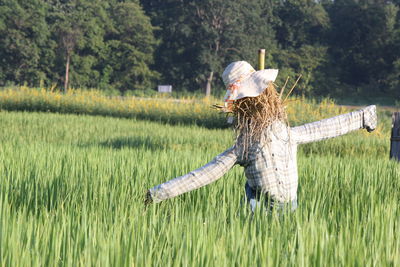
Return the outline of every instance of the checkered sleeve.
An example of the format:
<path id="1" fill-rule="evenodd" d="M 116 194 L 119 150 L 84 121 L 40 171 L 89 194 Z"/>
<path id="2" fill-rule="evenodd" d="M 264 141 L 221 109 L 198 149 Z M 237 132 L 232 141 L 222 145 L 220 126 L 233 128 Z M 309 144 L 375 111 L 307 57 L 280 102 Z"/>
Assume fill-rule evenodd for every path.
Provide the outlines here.
<path id="1" fill-rule="evenodd" d="M 297 144 L 301 144 L 318 141 L 325 139 L 343 135 L 351 131 L 359 129 L 365 128 L 369 131 L 373 131 L 376 127 L 377 123 L 376 106 L 372 105 L 367 107 L 360 110 L 345 114 L 330 118 L 315 122 L 310 123 L 300 126 L 291 128 L 292 135 Z"/>
<path id="2" fill-rule="evenodd" d="M 185 175 L 176 178 L 162 184 L 158 185 L 154 187 L 149 190 L 152 198 L 153 202 L 157 203 L 162 201 L 196 189 L 211 183 L 215 181 L 221 177 L 230 169 L 236 164 L 237 158 L 236 154 L 233 147 L 230 148 L 216 157 L 209 163 Z"/>

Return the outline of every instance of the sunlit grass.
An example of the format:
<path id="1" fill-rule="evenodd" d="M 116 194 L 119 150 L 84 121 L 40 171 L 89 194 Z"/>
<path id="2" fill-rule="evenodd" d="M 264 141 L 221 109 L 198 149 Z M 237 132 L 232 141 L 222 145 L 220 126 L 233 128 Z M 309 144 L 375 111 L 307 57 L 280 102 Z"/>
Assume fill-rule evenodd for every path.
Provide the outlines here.
<path id="1" fill-rule="evenodd" d="M 142 203 L 144 192 L 150 187 L 199 167 L 232 144 L 233 136 L 229 129 L 208 129 L 196 126 L 174 126 L 152 122 L 117 118 L 3 111 L 0 115 L 0 175 L 0 265 L 17 266 L 108 266 L 182 266 L 283 266 L 289 265 L 304 266 L 363 266 L 367 265 L 396 266 L 400 264 L 400 243 L 398 235 L 400 216 L 398 206 L 400 182 L 400 164 L 388 160 L 388 136 L 355 134 L 301 147 L 299 153 L 299 208 L 295 213 L 282 216 L 257 214 L 252 218 L 242 204 L 245 179 L 241 168 L 236 166 L 220 180 L 206 187 L 145 209 Z"/>
<path id="2" fill-rule="evenodd" d="M 212 104 L 221 103 L 221 99 L 208 98 L 202 99 L 192 99 L 188 98 L 176 99 L 167 99 L 124 97 L 115 97 L 111 98 L 102 94 L 101 91 L 91 90 L 69 90 L 66 94 L 46 88 L 38 89 L 30 88 L 22 86 L 18 88 L 9 88 L 0 91 L 0 109 L 12 111 L 34 111 L 109 116 L 123 118 L 131 118 L 148 120 L 172 124 L 179 124 L 204 126 L 208 128 L 226 128 L 230 126 L 226 122 L 226 116 L 211 108 Z M 287 109 L 290 125 L 297 125 L 309 121 L 313 121 L 348 112 L 349 110 L 343 107 L 335 105 L 333 101 L 328 99 L 318 102 L 314 100 L 308 100 L 304 98 L 293 98 L 288 101 L 287 105 Z M 373 135 L 381 135 L 389 131 L 390 122 L 386 122 L 380 125 Z"/>

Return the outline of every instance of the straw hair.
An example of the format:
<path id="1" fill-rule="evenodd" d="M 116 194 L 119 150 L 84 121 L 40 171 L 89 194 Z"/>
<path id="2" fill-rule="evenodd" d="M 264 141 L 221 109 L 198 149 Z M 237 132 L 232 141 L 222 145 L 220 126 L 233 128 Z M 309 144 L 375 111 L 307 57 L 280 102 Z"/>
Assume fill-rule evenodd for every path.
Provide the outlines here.
<path id="1" fill-rule="evenodd" d="M 287 117 L 280 95 L 277 92 L 273 83 L 272 82 L 268 84 L 266 89 L 258 97 L 247 97 L 234 101 L 232 108 L 232 112 L 236 119 L 235 129 L 237 140 L 240 144 L 243 158 L 247 158 L 249 149 L 262 138 L 262 132 L 275 121 L 286 121 Z"/>

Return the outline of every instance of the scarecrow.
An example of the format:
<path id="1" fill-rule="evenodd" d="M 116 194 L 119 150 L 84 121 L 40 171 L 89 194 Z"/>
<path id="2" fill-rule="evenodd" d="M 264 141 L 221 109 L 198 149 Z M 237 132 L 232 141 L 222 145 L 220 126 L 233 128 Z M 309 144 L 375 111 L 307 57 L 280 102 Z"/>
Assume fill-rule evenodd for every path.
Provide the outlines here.
<path id="1" fill-rule="evenodd" d="M 287 122 L 283 103 L 273 84 L 278 73 L 277 69 L 266 69 L 257 71 L 248 63 L 244 61 L 230 63 L 224 71 L 222 77 L 227 89 L 224 107 L 220 107 L 223 111 L 231 113 L 235 118 L 236 141 L 234 145 L 216 157 L 209 163 L 185 175 L 176 178 L 151 188 L 147 194 L 146 203 L 157 203 L 212 183 L 221 177 L 236 164 L 243 166 L 247 181 L 245 187 L 246 199 L 252 212 L 263 200 L 268 211 L 274 208 L 281 209 L 288 204 L 293 211 L 297 206 L 297 197 L 298 177 L 296 153 L 298 145 L 343 135 L 351 131 L 364 128 L 370 132 L 376 128 L 377 120 L 376 109 L 374 105 L 349 113 L 295 127 L 290 127 Z"/>

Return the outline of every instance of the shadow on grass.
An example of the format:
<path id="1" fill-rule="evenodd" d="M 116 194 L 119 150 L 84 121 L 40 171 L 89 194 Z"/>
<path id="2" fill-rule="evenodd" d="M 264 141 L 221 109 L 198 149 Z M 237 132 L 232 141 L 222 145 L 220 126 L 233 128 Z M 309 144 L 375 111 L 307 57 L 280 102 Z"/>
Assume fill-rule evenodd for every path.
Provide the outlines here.
<path id="1" fill-rule="evenodd" d="M 170 125 L 186 125 L 191 126 L 195 125 L 201 127 L 209 129 L 225 129 L 231 127 L 227 122 L 226 118 L 222 117 L 222 116 L 217 118 L 213 117 L 208 117 L 200 119 L 198 118 L 193 118 L 184 114 L 171 116 L 161 116 L 157 114 L 136 114 L 133 118 L 140 120 L 146 121 L 150 121 Z"/>
<path id="2" fill-rule="evenodd" d="M 0 102 L 0 110 L 14 111 L 33 112 L 55 113 L 64 114 L 84 115 L 108 117 L 131 119 L 154 122 L 167 125 L 187 125 L 191 126 L 195 125 L 209 129 L 223 129 L 232 126 L 226 122 L 226 118 L 222 116 L 217 117 L 215 116 L 205 116 L 201 118 L 194 118 L 185 113 L 169 115 L 156 113 L 141 113 L 123 112 L 108 110 L 87 110 L 86 106 L 63 107 L 37 104 L 33 103 L 28 105 L 25 103 L 15 104 L 17 103 L 5 104 Z"/>
<path id="3" fill-rule="evenodd" d="M 110 139 L 105 141 L 98 144 L 99 145 L 103 147 L 107 147 L 115 149 L 132 148 L 136 148 L 155 151 L 157 150 L 161 150 L 165 149 L 169 147 L 167 140 L 164 140 L 159 138 L 157 139 L 153 137 L 117 137 L 119 138 Z"/>
<path id="4" fill-rule="evenodd" d="M 55 177 L 54 179 L 46 181 L 41 181 L 33 171 L 26 178 L 12 185 L 12 189 L 5 192 L 2 192 L 3 196 L 7 195 L 7 200 L 13 211 L 18 211 L 23 210 L 30 214 L 40 214 L 44 211 L 50 212 L 63 206 L 70 201 L 70 190 L 64 178 L 60 177 Z"/>

